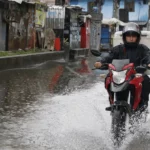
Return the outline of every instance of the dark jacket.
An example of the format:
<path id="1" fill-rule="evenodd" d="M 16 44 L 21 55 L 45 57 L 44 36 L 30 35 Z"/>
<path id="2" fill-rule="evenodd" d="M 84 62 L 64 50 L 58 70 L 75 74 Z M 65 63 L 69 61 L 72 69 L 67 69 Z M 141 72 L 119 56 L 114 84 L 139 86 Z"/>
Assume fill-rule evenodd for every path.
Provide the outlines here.
<path id="1" fill-rule="evenodd" d="M 142 61 L 142 64 L 150 64 L 150 49 L 146 46 L 142 44 L 138 44 L 138 46 L 136 47 L 126 47 L 122 44 L 123 45 L 119 45 L 114 47 L 110 50 L 108 55 L 102 56 L 101 57 L 99 61 L 102 63 L 111 63 L 113 59 L 129 59 L 130 61 L 130 63 L 134 63 L 136 67 L 137 66 L 141 64 Z"/>

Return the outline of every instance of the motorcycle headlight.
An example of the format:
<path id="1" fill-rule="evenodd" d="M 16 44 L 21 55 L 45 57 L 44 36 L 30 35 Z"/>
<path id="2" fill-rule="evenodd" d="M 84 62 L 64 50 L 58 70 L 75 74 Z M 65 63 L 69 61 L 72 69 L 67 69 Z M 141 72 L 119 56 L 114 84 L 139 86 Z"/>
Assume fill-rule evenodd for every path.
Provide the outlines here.
<path id="1" fill-rule="evenodd" d="M 121 71 L 119 72 L 112 70 L 113 75 L 113 79 L 114 83 L 119 84 L 123 83 L 125 81 L 127 70 Z"/>

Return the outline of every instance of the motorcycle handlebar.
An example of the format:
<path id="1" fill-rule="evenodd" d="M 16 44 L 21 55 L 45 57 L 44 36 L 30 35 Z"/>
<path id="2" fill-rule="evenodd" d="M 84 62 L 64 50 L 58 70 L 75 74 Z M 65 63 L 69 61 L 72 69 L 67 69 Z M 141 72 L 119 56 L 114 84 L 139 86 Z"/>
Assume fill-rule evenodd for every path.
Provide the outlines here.
<path id="1" fill-rule="evenodd" d="M 138 66 L 135 68 L 136 72 L 140 73 L 144 73 L 147 69 L 150 69 L 150 67 L 148 65 L 144 64 L 140 66 Z"/>
<path id="2" fill-rule="evenodd" d="M 92 68 L 92 70 L 100 69 L 101 70 L 107 70 L 108 68 L 109 63 L 106 63 L 102 64 L 103 65 L 99 68 Z M 138 66 L 137 65 L 136 70 L 142 69 L 142 70 L 146 69 L 150 69 L 150 67 L 146 64 L 142 64 L 144 65 Z"/>

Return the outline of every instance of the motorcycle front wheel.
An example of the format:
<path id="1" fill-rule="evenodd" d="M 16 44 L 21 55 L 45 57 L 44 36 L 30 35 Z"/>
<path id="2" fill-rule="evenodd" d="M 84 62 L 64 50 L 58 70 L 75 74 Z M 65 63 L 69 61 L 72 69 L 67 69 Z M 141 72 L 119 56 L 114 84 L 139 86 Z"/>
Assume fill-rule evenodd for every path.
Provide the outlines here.
<path id="1" fill-rule="evenodd" d="M 119 146 L 122 144 L 123 140 L 125 137 L 125 133 L 126 129 L 125 131 L 126 119 L 126 113 L 123 108 L 121 108 L 117 110 L 113 110 L 112 115 L 112 126 L 111 130 L 112 128 L 112 133 L 113 137 L 114 145 Z"/>

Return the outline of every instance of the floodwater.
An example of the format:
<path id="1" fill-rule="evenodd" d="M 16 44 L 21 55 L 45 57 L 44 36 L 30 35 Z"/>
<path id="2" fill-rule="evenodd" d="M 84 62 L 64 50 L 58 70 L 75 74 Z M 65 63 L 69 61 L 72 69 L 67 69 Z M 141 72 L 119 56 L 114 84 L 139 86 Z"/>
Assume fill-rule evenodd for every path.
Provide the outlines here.
<path id="1" fill-rule="evenodd" d="M 110 131 L 111 123 L 111 118 L 110 113 L 105 111 L 105 109 L 108 105 L 107 94 L 105 90 L 103 81 L 97 75 L 96 77 L 91 69 L 90 61 L 84 60 L 68 64 L 66 64 L 61 60 L 57 62 L 49 62 L 34 66 L 31 68 L 23 68 L 12 70 L 8 70 L 0 72 L 0 146 L 0 150 L 116 150 L 113 144 L 112 136 Z M 150 116 L 148 113 L 147 122 L 145 123 L 141 123 L 136 129 L 135 135 L 127 131 L 125 140 L 119 150 L 150 150 L 150 127 Z"/>

